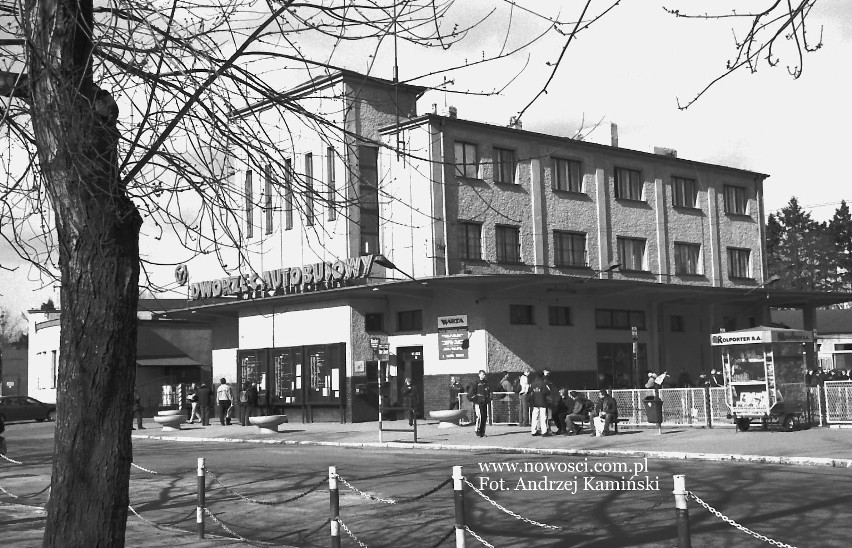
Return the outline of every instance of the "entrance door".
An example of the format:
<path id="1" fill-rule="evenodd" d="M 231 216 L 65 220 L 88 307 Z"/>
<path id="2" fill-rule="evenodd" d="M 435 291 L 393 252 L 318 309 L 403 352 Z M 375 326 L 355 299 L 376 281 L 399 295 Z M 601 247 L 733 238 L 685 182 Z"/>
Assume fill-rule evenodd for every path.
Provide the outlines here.
<path id="1" fill-rule="evenodd" d="M 418 418 L 423 418 L 424 414 L 424 396 L 423 381 L 424 373 L 423 350 L 423 346 L 417 346 L 413 347 L 402 347 L 396 349 L 397 372 L 396 387 L 396 401 L 401 403 L 405 378 L 410 378 L 417 394 L 417 399 L 416 414 Z"/>

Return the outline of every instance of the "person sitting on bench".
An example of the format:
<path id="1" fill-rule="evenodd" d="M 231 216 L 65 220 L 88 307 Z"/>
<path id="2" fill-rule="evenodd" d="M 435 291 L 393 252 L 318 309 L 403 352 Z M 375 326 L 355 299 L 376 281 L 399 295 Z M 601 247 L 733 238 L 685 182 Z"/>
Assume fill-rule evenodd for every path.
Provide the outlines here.
<path id="1" fill-rule="evenodd" d="M 582 431 L 582 424 L 589 420 L 589 414 L 593 407 L 592 402 L 582 394 L 576 391 L 570 391 L 569 396 L 575 401 L 571 413 L 566 416 L 565 422 L 568 435 L 580 434 Z"/>
<path id="2" fill-rule="evenodd" d="M 604 388 L 599 391 L 599 399 L 595 407 L 595 417 L 602 419 L 604 421 L 603 428 L 601 435 L 608 436 L 612 434 L 610 427 L 613 424 L 617 424 L 618 413 L 617 402 Z M 595 430 L 593 429 L 592 435 L 595 435 Z"/>

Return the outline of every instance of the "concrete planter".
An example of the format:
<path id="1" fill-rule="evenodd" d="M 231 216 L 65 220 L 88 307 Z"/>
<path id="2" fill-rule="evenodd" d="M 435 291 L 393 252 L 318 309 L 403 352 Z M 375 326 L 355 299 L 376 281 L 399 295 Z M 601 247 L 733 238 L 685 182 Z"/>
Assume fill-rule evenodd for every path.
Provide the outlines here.
<path id="1" fill-rule="evenodd" d="M 174 409 L 172 410 L 168 410 L 158 411 L 157 415 L 160 416 L 170 416 L 179 415 L 184 416 L 185 414 L 183 410 L 178 409 Z"/>
<path id="2" fill-rule="evenodd" d="M 153 417 L 155 422 L 161 425 L 164 431 L 181 430 L 181 425 L 185 420 L 185 416 L 182 414 L 172 414 L 170 415 L 160 415 Z"/>
<path id="3" fill-rule="evenodd" d="M 262 433 L 270 434 L 273 433 L 278 433 L 278 429 L 279 425 L 289 422 L 286 415 L 270 415 L 268 416 L 263 416 L 249 417 L 250 424 L 258 427 Z"/>
<path id="4" fill-rule="evenodd" d="M 466 417 L 468 413 L 466 410 L 446 410 L 430 411 L 429 415 L 431 419 L 440 421 L 438 427 L 440 428 L 457 427 L 461 419 Z"/>

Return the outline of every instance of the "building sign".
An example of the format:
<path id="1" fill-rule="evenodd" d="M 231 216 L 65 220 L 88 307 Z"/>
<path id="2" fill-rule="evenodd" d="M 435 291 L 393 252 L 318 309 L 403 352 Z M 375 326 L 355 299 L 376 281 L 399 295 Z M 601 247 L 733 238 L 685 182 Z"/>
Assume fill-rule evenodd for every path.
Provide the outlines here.
<path id="1" fill-rule="evenodd" d="M 278 295 L 309 292 L 345 286 L 357 279 L 365 279 L 370 275 L 375 255 L 367 255 L 343 260 L 265 271 L 260 274 L 254 273 L 189 284 L 189 296 L 191 300 L 230 296 L 236 296 L 242 299 L 264 298 Z"/>
<path id="2" fill-rule="evenodd" d="M 457 315 L 453 316 L 445 316 L 437 318 L 438 328 L 439 360 L 458 359 L 468 359 L 468 350 L 466 342 L 469 336 L 467 327 L 468 323 L 466 315 Z"/>
<path id="3" fill-rule="evenodd" d="M 799 343 L 814 342 L 814 336 L 812 332 L 799 330 L 771 329 L 761 330 L 739 331 L 715 334 L 711 335 L 711 346 L 718 346 L 757 343 L 788 342 Z"/>

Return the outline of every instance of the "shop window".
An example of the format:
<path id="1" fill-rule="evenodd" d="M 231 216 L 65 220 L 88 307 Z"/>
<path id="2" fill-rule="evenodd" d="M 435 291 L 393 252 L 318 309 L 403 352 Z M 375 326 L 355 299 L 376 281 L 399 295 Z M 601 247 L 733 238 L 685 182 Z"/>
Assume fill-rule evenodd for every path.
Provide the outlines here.
<path id="1" fill-rule="evenodd" d="M 366 313 L 365 316 L 365 331 L 370 332 L 379 332 L 384 331 L 384 314 L 380 313 Z"/>
<path id="2" fill-rule="evenodd" d="M 510 324 L 517 325 L 535 325 L 534 308 L 532 305 L 524 305 L 512 304 L 509 309 L 510 315 Z"/>
<path id="3" fill-rule="evenodd" d="M 647 376 L 647 348 L 645 343 L 638 343 L 635 368 L 633 361 L 633 343 L 597 343 L 598 381 L 601 388 L 606 386 L 624 388 L 639 387 L 635 385 Z"/>
<path id="4" fill-rule="evenodd" d="M 422 331 L 422 310 L 410 310 L 408 311 L 400 311 L 397 315 L 397 319 L 398 331 Z"/>

